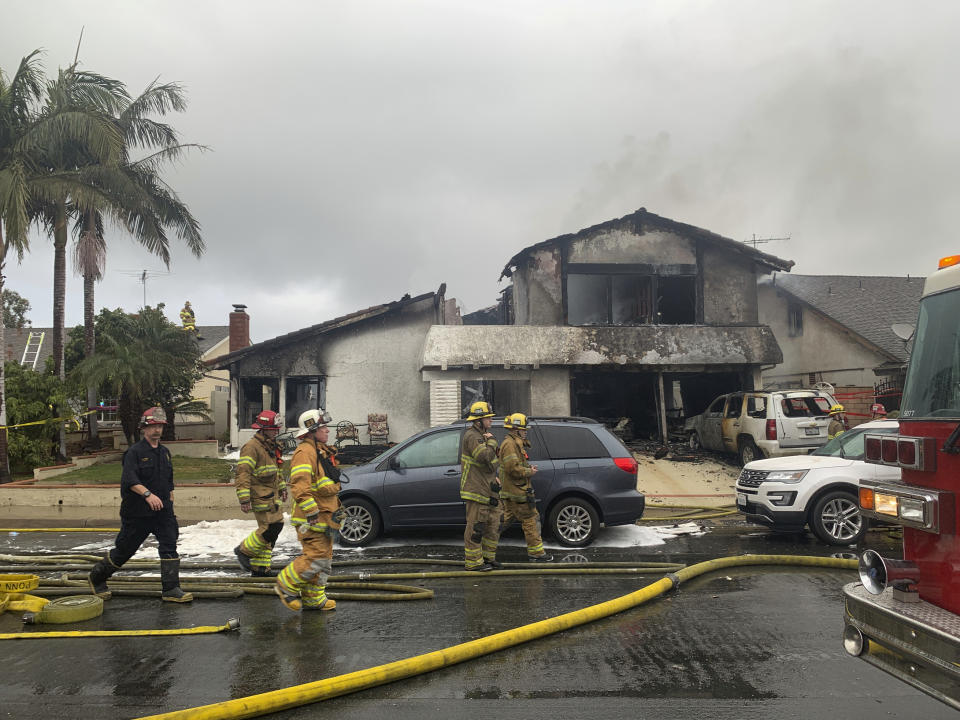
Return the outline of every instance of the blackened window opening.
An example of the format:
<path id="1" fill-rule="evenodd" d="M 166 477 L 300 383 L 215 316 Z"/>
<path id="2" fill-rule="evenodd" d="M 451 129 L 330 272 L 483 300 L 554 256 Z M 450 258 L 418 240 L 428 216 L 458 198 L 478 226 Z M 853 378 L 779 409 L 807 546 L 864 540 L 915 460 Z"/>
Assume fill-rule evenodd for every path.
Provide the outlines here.
<path id="1" fill-rule="evenodd" d="M 575 326 L 600 325 L 696 324 L 696 280 L 694 276 L 664 276 L 650 275 L 570 273 L 567 277 L 567 324 Z"/>

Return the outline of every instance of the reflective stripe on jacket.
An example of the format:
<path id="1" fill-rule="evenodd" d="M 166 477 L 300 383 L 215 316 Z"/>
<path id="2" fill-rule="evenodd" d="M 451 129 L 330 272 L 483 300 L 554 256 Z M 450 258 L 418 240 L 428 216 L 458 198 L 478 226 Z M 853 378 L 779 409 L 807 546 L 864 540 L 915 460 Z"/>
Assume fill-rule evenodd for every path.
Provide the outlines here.
<path id="1" fill-rule="evenodd" d="M 337 510 L 340 505 L 337 495 L 340 490 L 340 484 L 327 477 L 320 461 L 321 455 L 335 465 L 334 450 L 308 437 L 300 443 L 293 455 L 291 462 L 289 486 L 294 502 L 291 524 L 295 526 L 309 524 L 310 528 L 322 532 L 326 527 L 331 513 Z M 314 524 L 307 523 L 307 517 L 320 514 Z"/>
<path id="2" fill-rule="evenodd" d="M 462 470 L 461 474 L 460 495 L 461 499 L 489 504 L 489 498 L 494 494 L 490 487 L 491 483 L 496 481 L 499 462 L 497 455 L 497 440 L 492 437 L 487 440 L 475 426 L 471 426 L 464 434 L 461 447 L 461 460 Z"/>
<path id="3" fill-rule="evenodd" d="M 242 448 L 237 464 L 235 483 L 238 498 L 241 503 L 251 502 L 253 511 L 270 511 L 279 501 L 277 497 L 286 487 L 278 465 L 275 446 L 273 442 L 258 431 Z"/>

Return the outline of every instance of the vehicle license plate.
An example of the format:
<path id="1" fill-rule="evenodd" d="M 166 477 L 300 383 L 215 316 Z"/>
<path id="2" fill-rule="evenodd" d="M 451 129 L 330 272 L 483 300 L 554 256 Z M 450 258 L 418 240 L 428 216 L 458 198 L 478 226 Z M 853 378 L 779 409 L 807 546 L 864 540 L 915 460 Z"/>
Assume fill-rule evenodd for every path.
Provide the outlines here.
<path id="1" fill-rule="evenodd" d="M 808 427 L 804 429 L 807 436 L 814 436 L 819 435 L 819 427 Z"/>
<path id="2" fill-rule="evenodd" d="M 747 501 L 745 493 L 741 493 L 737 492 L 736 495 L 736 503 L 738 507 L 746 507 Z"/>

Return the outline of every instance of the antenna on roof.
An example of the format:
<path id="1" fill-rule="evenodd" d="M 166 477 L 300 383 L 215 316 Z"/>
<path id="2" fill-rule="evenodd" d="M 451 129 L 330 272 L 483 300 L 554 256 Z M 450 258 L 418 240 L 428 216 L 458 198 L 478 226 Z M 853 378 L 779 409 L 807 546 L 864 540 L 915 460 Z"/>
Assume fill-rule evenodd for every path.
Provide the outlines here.
<path id="1" fill-rule="evenodd" d="M 757 245 L 771 242 L 782 241 L 787 241 L 791 239 L 789 235 L 785 237 L 780 237 L 758 238 L 754 233 L 751 239 L 744 240 L 743 243 L 753 246 L 755 250 Z"/>

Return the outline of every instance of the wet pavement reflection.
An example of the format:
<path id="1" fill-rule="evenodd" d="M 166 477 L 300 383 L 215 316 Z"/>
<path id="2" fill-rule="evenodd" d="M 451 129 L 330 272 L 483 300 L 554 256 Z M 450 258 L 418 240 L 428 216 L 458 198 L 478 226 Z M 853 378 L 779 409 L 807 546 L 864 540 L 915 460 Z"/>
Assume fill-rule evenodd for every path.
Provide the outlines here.
<path id="1" fill-rule="evenodd" d="M 609 618 L 432 673 L 273 715 L 285 719 L 316 717 L 371 718 L 389 713 L 391 720 L 443 716 L 459 718 L 658 717 L 686 718 L 701 714 L 724 718 L 894 717 L 955 718 L 957 713 L 842 651 L 842 587 L 855 573 L 817 568 L 733 568 L 695 578 L 661 599 Z M 250 596 L 237 600 L 201 600 L 179 607 L 148 598 L 114 598 L 100 618 L 55 629 L 139 629 L 221 625 L 234 616 L 242 619 L 240 632 L 198 636 L 6 641 L 3 645 L 2 714 L 12 718 L 129 718 L 238 698 L 346 673 L 436 650 L 625 595 L 661 577 L 654 575 L 479 576 L 402 582 L 433 588 L 434 600 L 401 602 L 340 602 L 335 613 L 290 613 L 273 596 Z M 657 547 L 554 549 L 554 556 L 573 564 L 586 561 L 676 562 L 690 564 L 717 557 L 750 553 L 831 556 L 839 553 L 808 536 L 776 536 L 734 520 L 711 523 L 703 535 L 676 537 Z M 349 557 L 459 558 L 455 545 L 436 545 L 436 534 L 411 535 L 414 544 L 350 553 Z M 65 534 L 0 535 L 0 553 L 64 551 L 85 541 Z M 874 531 L 865 542 L 888 556 L 898 553 L 899 539 Z M 51 629 L 47 626 L 22 627 L 16 614 L 0 614 L 0 632 Z M 522 547 L 505 547 L 499 560 L 522 562 Z M 385 571 L 444 569 L 415 563 Z"/>

